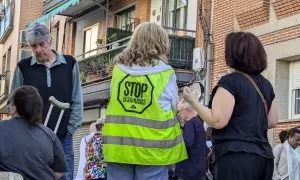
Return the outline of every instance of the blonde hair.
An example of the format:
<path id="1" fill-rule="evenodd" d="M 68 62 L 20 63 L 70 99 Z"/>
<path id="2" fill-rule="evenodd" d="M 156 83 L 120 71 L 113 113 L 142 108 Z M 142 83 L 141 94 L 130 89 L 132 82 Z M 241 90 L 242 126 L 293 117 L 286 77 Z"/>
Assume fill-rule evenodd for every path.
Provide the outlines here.
<path id="1" fill-rule="evenodd" d="M 132 66 L 133 64 L 138 65 L 144 67 L 150 65 L 154 66 L 159 62 L 156 60 L 161 60 L 167 63 L 168 59 L 167 57 L 169 49 L 169 38 L 167 32 L 159 25 L 155 23 L 146 22 L 141 24 L 136 28 L 128 45 L 126 49 L 118 55 L 115 59 L 115 63 L 122 64 L 128 66 Z"/>

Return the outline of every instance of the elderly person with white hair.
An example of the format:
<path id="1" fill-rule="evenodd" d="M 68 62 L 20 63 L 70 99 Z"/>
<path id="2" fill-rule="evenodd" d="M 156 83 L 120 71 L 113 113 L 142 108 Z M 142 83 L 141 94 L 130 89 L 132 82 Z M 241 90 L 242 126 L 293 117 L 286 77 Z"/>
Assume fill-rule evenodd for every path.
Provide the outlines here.
<path id="1" fill-rule="evenodd" d="M 78 169 L 77 174 L 75 180 L 92 179 L 100 179 L 100 180 L 105 178 L 105 171 L 103 165 L 102 143 L 102 134 L 101 132 L 105 122 L 105 117 L 101 117 L 95 122 L 90 125 L 90 134 L 86 136 L 85 136 L 81 139 L 80 148 L 80 155 Z M 101 143 L 97 143 L 96 142 L 96 147 L 98 144 L 100 146 L 96 148 L 93 148 L 94 152 L 90 151 L 90 155 L 87 152 L 88 147 L 89 149 L 89 144 L 94 146 L 93 141 L 97 142 L 97 137 L 100 142 Z M 99 157 L 93 158 L 87 156 L 92 156 L 91 155 L 91 154 Z M 99 150 L 100 152 L 95 153 L 95 150 Z M 92 168 L 91 166 L 88 165 L 92 163 Z M 91 163 L 90 160 L 94 161 Z"/>
<path id="2" fill-rule="evenodd" d="M 80 76 L 78 63 L 72 56 L 66 55 L 62 55 L 51 49 L 51 36 L 48 28 L 42 24 L 34 23 L 26 29 L 26 35 L 27 41 L 33 52 L 33 56 L 22 60 L 18 63 L 15 71 L 11 90 L 13 91 L 17 88 L 24 85 L 30 85 L 37 88 L 43 100 L 44 107 L 43 110 L 43 119 L 45 119 L 50 104 L 48 100 L 50 96 L 53 96 L 61 102 L 70 103 L 71 107 L 65 111 L 60 125 L 57 134 L 62 144 L 63 148 L 68 164 L 68 173 L 61 179 L 73 180 L 74 157 L 72 136 L 76 130 L 80 127 L 82 119 L 83 107 L 83 101 L 81 89 Z M 48 127 L 53 130 L 57 122 L 60 110 L 56 109 L 53 109 L 51 116 L 49 120 Z"/>

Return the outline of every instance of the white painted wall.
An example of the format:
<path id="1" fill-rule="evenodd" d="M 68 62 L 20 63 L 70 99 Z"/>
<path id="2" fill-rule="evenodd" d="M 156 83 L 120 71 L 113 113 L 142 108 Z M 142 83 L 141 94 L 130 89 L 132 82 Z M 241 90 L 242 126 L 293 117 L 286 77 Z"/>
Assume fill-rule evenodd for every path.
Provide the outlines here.
<path id="1" fill-rule="evenodd" d="M 152 0 L 151 3 L 151 11 L 150 22 L 155 22 L 161 25 L 162 21 L 162 0 Z"/>
<path id="2" fill-rule="evenodd" d="M 74 51 L 75 56 L 79 55 L 83 53 L 83 33 L 84 29 L 93 25 L 97 23 L 99 23 L 99 31 L 98 38 L 102 37 L 105 26 L 104 20 L 105 18 L 105 14 L 103 10 L 98 9 L 76 20 L 77 24 L 76 28 L 75 43 L 75 53 Z"/>
<path id="3" fill-rule="evenodd" d="M 98 108 L 94 108 L 96 109 L 92 109 L 84 110 L 83 113 L 83 122 L 92 122 L 96 121 L 99 117 L 100 109 Z"/>

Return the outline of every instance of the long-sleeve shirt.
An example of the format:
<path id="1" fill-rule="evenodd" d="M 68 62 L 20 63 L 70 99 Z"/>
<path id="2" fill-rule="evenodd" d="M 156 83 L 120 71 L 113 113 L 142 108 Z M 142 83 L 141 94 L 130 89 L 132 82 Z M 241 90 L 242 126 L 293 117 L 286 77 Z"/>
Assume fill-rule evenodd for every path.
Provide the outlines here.
<path id="1" fill-rule="evenodd" d="M 79 67 L 78 63 L 75 63 L 72 73 L 72 82 L 73 86 L 72 95 L 72 102 L 70 106 L 71 112 L 68 127 L 68 133 L 72 134 L 81 126 L 83 113 L 83 99 L 81 86 L 80 75 Z M 19 67 L 17 66 L 15 70 L 12 84 L 11 91 L 12 92 L 17 88 L 23 85 L 24 85 L 24 80 L 23 75 Z M 57 53 L 55 53 L 57 57 L 57 58 L 51 66 L 50 69 L 53 67 L 61 65 L 66 63 L 65 57 Z M 51 74 L 49 69 L 45 66 L 47 75 L 47 87 L 51 87 L 52 82 L 51 81 Z M 31 65 L 38 64 L 40 64 L 37 60 L 35 56 L 32 56 L 31 63 Z"/>

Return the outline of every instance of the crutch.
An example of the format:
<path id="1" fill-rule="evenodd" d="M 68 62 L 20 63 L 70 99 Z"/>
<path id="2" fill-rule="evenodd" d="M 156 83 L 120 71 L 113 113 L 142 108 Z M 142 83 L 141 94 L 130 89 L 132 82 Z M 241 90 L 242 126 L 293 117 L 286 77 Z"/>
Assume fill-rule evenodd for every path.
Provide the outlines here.
<path id="1" fill-rule="evenodd" d="M 56 134 L 58 129 L 61 122 L 61 120 L 65 110 L 70 108 L 70 104 L 68 103 L 64 103 L 59 101 L 52 96 L 48 98 L 50 99 L 49 100 L 51 104 L 50 103 L 49 111 L 48 111 L 44 125 L 47 126 L 47 125 L 49 121 L 50 116 L 52 112 L 53 106 L 57 107 L 57 108 L 61 109 L 61 110 L 57 123 L 55 127 L 54 132 Z"/>

